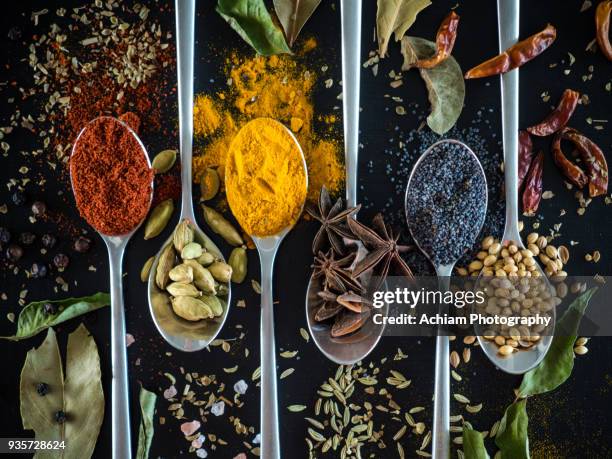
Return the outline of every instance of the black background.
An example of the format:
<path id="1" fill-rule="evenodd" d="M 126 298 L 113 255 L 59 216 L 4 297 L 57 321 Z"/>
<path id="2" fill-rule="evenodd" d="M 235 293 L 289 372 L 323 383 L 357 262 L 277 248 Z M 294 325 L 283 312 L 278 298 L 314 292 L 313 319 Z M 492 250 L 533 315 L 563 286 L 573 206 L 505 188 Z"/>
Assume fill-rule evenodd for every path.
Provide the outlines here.
<path id="1" fill-rule="evenodd" d="M 137 277 L 143 262 L 157 250 L 165 234 L 151 241 L 143 241 L 141 229 L 126 251 L 124 284 L 128 331 L 137 339 L 129 349 L 132 414 L 132 438 L 136 443 L 139 412 L 137 403 L 138 381 L 159 394 L 158 414 L 166 417 L 166 425 L 157 427 L 151 456 L 172 457 L 187 454 L 188 444 L 182 437 L 178 422 L 169 416 L 161 393 L 169 384 L 162 372 L 179 373 L 179 368 L 218 376 L 229 386 L 225 393 L 232 395 L 231 385 L 243 377 L 249 384 L 244 408 L 227 408 L 224 417 L 210 417 L 202 432 L 218 434 L 230 444 L 213 452 L 208 441 L 204 445 L 211 457 L 229 458 L 245 450 L 241 440 L 252 441 L 253 435 L 238 437 L 226 417 L 233 415 L 259 430 L 259 393 L 249 377 L 258 364 L 258 301 L 248 282 L 234 287 L 233 300 L 245 299 L 247 308 L 233 307 L 221 338 L 232 339 L 244 332 L 245 338 L 233 344 L 230 356 L 218 348 L 194 354 L 183 354 L 169 347 L 156 332 L 148 312 L 144 285 Z M 580 106 L 570 123 L 599 143 L 609 160 L 612 138 L 608 126 L 598 132 L 585 118 L 606 119 L 610 116 L 611 93 L 603 88 L 612 76 L 612 65 L 599 53 L 586 53 L 585 48 L 594 36 L 594 8 L 578 13 L 583 0 L 557 1 L 522 2 L 521 36 L 531 35 L 551 21 L 558 29 L 558 41 L 543 56 L 521 69 L 521 127 L 530 125 L 545 116 L 567 86 L 588 94 L 592 104 Z M 381 207 L 392 221 L 402 223 L 401 199 L 395 191 L 404 185 L 410 164 L 427 145 L 419 145 L 410 152 L 398 154 L 397 140 L 417 128 L 427 113 L 426 91 L 415 72 L 405 77 L 403 87 L 393 90 L 388 85 L 387 73 L 402 66 L 398 44 L 390 44 L 390 57 L 381 63 L 376 78 L 368 68 L 362 71 L 359 199 L 366 204 L 359 217 L 367 220 Z M 337 368 L 299 335 L 299 327 L 305 327 L 304 294 L 309 275 L 310 243 L 317 226 L 302 222 L 289 234 L 277 258 L 275 284 L 277 349 L 299 351 L 299 360 L 278 358 L 279 371 L 295 366 L 295 373 L 278 384 L 281 440 L 285 457 L 306 457 L 304 415 L 311 415 L 317 388 Z M 572 376 L 560 389 L 528 401 L 531 450 L 534 457 L 610 457 L 612 432 L 610 426 L 612 352 L 607 337 L 590 340 L 588 355 L 578 358 Z M 563 223 L 557 244 L 578 241 L 567 270 L 574 275 L 610 274 L 609 211 L 600 197 L 593 202 L 582 218 L 575 214 L 577 206 L 547 154 L 544 189 L 554 191 L 556 198 L 541 202 L 541 232 L 546 232 L 556 223 Z M 324 64 L 329 66 L 326 77 L 320 77 L 315 99 L 317 110 L 328 113 L 341 103 L 335 98 L 340 91 L 340 40 L 339 3 L 324 0 L 304 29 L 302 37 L 315 36 L 320 46 L 305 59 L 316 70 Z M 196 91 L 213 91 L 226 86 L 221 70 L 227 51 L 251 52 L 215 13 L 211 0 L 198 2 L 196 62 Z M 475 347 L 471 363 L 458 368 L 464 379 L 452 388 L 485 405 L 480 414 L 467 417 L 478 430 L 487 430 L 502 415 L 520 379 L 497 371 Z M 384 369 L 395 368 L 412 379 L 412 386 L 394 398 L 404 406 L 431 405 L 434 345 L 431 339 L 385 338 L 366 362 L 393 356 L 399 346 L 410 357 Z M 492 1 L 459 2 L 460 30 L 454 55 L 464 70 L 497 53 L 496 3 Z M 500 155 L 499 79 L 466 81 L 466 105 L 457 127 L 469 128 L 477 118 L 490 155 Z M 18 381 L 26 350 L 41 343 L 43 334 L 21 343 L 2 343 L 2 374 L 0 378 L 1 436 L 30 436 L 20 428 Z M 32 76 L 22 60 L 28 55 L 21 42 L 9 41 L 5 31 L 17 25 L 28 40 L 35 31 L 29 19 L 30 12 L 50 6 L 49 2 L 33 1 L 6 6 L 0 18 L 3 59 L 0 81 L 27 81 Z M 94 335 L 100 351 L 107 411 L 94 457 L 110 457 L 110 413 L 109 308 L 88 315 L 56 328 L 62 347 L 68 334 L 82 319 Z M 75 256 L 64 278 L 78 282 L 69 289 L 72 296 L 107 289 L 108 270 L 103 242 L 95 236 L 95 249 L 86 256 Z M 18 312 L 17 295 L 24 287 L 29 290 L 27 301 L 62 296 L 54 293 L 52 280 L 26 282 L 23 273 L 16 276 L 4 269 L 0 274 L 0 291 L 8 294 L 8 301 L 0 301 L 3 316 L 10 311 Z M 44 199 L 50 207 L 78 221 L 71 197 L 62 197 L 60 192 L 71 193 L 65 182 L 47 172 L 48 182 L 43 192 L 32 186 L 29 190 L 30 199 Z M 410 34 L 433 39 L 440 21 L 457 2 L 438 1 L 420 14 Z M 11 154 L 0 159 L 1 182 L 18 175 L 17 169 L 25 163 L 17 151 L 37 145 L 25 132 L 22 136 L 13 136 Z M 15 233 L 31 229 L 26 210 L 14 207 L 4 186 L 0 195 L 0 204 L 8 203 L 10 212 L 0 216 L 0 225 L 9 227 Z M 363 7 L 362 61 L 374 47 L 375 1 L 369 0 Z M 151 153 L 177 146 L 177 139 L 144 134 L 143 139 Z M 165 29 L 174 31 L 173 9 L 163 2 L 151 6 Z M 395 104 L 383 94 L 399 95 L 408 109 L 410 101 L 420 104 L 402 118 L 394 113 Z M 421 439 L 411 434 L 401 439 L 408 454 L 419 446 Z M 584 262 L 584 254 L 597 249 L 603 254 L 598 265 Z M 249 279 L 259 277 L 255 251 L 250 253 Z M 167 101 L 168 125 L 176 125 L 175 100 Z M 293 403 L 309 405 L 307 412 L 290 414 L 285 407 Z M 14 326 L 3 318 L 0 322 L 1 335 L 10 334 Z M 490 196 L 492 211 L 499 213 L 503 205 L 497 196 Z M 60 233 L 60 249 L 70 253 L 70 239 Z M 4 124 L 13 107 L 2 102 L 2 119 Z M 388 453 L 376 457 L 396 457 L 393 442 L 388 438 Z M 589 65 L 595 65 L 591 81 L 581 81 Z M 238 372 L 227 376 L 221 369 L 239 364 Z M 21 264 L 27 268 L 36 256 L 28 253 Z M 322 80 L 333 77 L 333 89 L 325 90 Z M 548 150 L 548 140 L 539 140 L 535 147 Z M 545 104 L 539 95 L 548 90 L 551 100 Z M 3 87 L 3 100 L 10 96 L 10 88 Z M 570 68 L 568 51 L 577 58 Z M 461 406 L 452 405 L 453 414 L 461 412 Z M 44 224 L 32 230 L 42 235 Z M 86 270 L 89 265 L 97 266 L 97 273 Z M 250 349 L 250 356 L 244 360 L 244 348 Z M 389 427 L 386 434 L 391 437 L 396 429 Z M 558 216 L 561 208 L 568 210 L 564 217 Z M 488 442 L 490 454 L 496 449 Z"/>

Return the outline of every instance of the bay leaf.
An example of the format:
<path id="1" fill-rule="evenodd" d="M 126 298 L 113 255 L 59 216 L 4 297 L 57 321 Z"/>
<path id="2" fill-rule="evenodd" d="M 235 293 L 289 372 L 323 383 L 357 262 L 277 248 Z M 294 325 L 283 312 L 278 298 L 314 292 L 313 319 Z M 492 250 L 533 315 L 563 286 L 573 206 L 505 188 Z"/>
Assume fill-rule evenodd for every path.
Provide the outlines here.
<path id="1" fill-rule="evenodd" d="M 321 0 L 274 0 L 274 7 L 278 18 L 284 30 L 289 46 L 292 47 L 303 26 L 310 17 L 321 2 Z"/>
<path id="2" fill-rule="evenodd" d="M 139 428 L 138 446 L 136 456 L 137 459 L 146 459 L 149 457 L 150 449 L 154 433 L 154 419 L 155 407 L 157 396 L 156 394 L 147 390 L 141 386 L 139 398 L 140 403 L 141 417 Z"/>
<path id="3" fill-rule="evenodd" d="M 61 453 L 62 458 L 86 459 L 92 456 L 104 415 L 104 395 L 101 382 L 100 360 L 96 344 L 86 328 L 81 324 L 68 338 L 66 369 L 65 380 L 62 369 L 62 363 L 55 333 L 53 329 L 49 327 L 46 339 L 37 349 L 32 349 L 27 353 L 20 380 L 20 409 L 24 430 L 34 430 L 36 440 L 51 440 L 64 441 L 65 448 Z M 34 458 L 58 458 L 58 451 L 39 450 Z M 65 413 L 66 419 L 64 423 L 56 423 L 55 416 L 59 410 Z M 37 385 L 41 383 L 46 383 L 48 392 L 44 395 L 38 394 Z"/>
<path id="4" fill-rule="evenodd" d="M 16 335 L 11 336 L 4 336 L 0 338 L 16 341 L 34 336 L 43 330 L 84 314 L 95 310 L 110 304 L 110 297 L 108 293 L 99 292 L 93 295 L 77 298 L 70 298 L 58 300 L 47 300 L 32 302 L 25 306 L 21 311 L 18 318 Z M 46 314 L 44 305 L 49 302 L 57 308 L 56 314 Z"/>
<path id="5" fill-rule="evenodd" d="M 263 0 L 218 0 L 216 10 L 241 37 L 259 54 L 266 56 L 291 52 L 285 40 L 282 30 L 275 25 L 270 14 L 267 9 Z"/>
<path id="6" fill-rule="evenodd" d="M 526 398 L 513 403 L 507 408 L 501 421 L 495 439 L 495 443 L 500 449 L 502 459 L 530 459 L 528 432 L 528 418 L 526 410 Z"/>
<path id="7" fill-rule="evenodd" d="M 520 397 L 525 397 L 548 392 L 556 388 L 568 379 L 571 374 L 574 364 L 574 344 L 577 338 L 578 327 L 590 300 L 597 289 L 592 288 L 575 299 L 557 323 L 554 336 L 550 347 L 546 355 L 539 365 L 524 375 L 519 391 Z"/>
<path id="8" fill-rule="evenodd" d="M 465 97 L 465 84 L 460 66 L 454 58 L 451 56 L 435 67 L 430 69 L 419 69 L 420 74 L 426 85 L 431 106 L 431 112 L 427 118 L 427 124 L 434 132 L 440 135 L 444 134 L 454 126 L 462 111 Z M 404 61 L 402 70 L 409 70 L 417 60 L 431 57 L 436 51 L 436 43 L 417 37 L 403 37 L 401 45 Z"/>
<path id="9" fill-rule="evenodd" d="M 484 444 L 484 438 L 481 432 L 474 430 L 467 425 L 464 425 L 463 430 L 463 449 L 465 457 L 471 459 L 490 459 Z"/>
<path id="10" fill-rule="evenodd" d="M 431 0 L 378 0 L 377 5 L 376 27 L 379 50 L 380 57 L 384 57 L 387 52 L 389 42 L 392 34 L 395 34 L 395 40 L 400 41 L 403 37 L 408 29 L 413 25 L 419 12 L 431 4 Z"/>

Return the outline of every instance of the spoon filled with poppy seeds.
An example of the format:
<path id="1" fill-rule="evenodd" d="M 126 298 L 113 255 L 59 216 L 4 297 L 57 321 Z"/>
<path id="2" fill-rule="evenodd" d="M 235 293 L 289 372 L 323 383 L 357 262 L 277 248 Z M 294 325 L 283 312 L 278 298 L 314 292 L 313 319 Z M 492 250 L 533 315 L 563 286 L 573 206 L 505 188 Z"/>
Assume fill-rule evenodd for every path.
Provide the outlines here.
<path id="1" fill-rule="evenodd" d="M 432 263 L 439 278 L 440 288 L 444 291 L 449 289 L 450 278 L 454 265 L 468 249 L 472 248 L 484 222 L 488 199 L 486 178 L 479 160 L 469 147 L 457 140 L 442 140 L 431 145 L 417 161 L 410 175 L 405 196 L 405 210 L 409 230 L 416 244 Z M 447 331 L 439 330 L 436 339 L 433 436 L 431 441 L 434 458 L 448 458 L 450 449 L 450 408 L 449 339 Z"/>

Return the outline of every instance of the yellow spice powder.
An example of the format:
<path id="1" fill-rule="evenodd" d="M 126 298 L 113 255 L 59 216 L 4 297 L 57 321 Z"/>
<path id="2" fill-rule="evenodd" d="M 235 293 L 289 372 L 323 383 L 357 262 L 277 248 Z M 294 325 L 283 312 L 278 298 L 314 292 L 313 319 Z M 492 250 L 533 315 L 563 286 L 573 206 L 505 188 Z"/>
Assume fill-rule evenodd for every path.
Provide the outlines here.
<path id="1" fill-rule="evenodd" d="M 343 188 L 345 172 L 338 142 L 320 138 L 314 130 L 313 123 L 315 112 L 312 100 L 312 94 L 317 76 L 289 56 L 241 58 L 233 56 L 226 60 L 226 71 L 230 85 L 227 93 L 219 93 L 214 101 L 208 96 L 197 96 L 194 105 L 194 128 L 197 140 L 204 142 L 202 153 L 193 159 L 194 180 L 198 181 L 203 171 L 209 167 L 217 168 L 220 176 L 224 177 L 229 145 L 240 127 L 253 118 L 266 117 L 278 120 L 294 132 L 303 150 L 307 164 L 310 184 L 308 194 L 308 200 L 316 200 L 321 186 L 325 184 L 333 195 Z M 336 121 L 335 115 L 320 115 L 316 116 L 319 123 L 330 125 Z M 202 126 L 201 130 L 195 129 L 196 124 Z M 211 118 L 198 120 L 199 116 Z M 201 108 L 196 112 L 195 108 L 199 104 Z"/>
<path id="2" fill-rule="evenodd" d="M 294 139 L 284 126 L 271 118 L 257 118 L 244 125 L 232 141 L 226 166 L 226 193 L 231 210 L 237 220 L 248 234 L 263 237 L 273 235 L 290 226 L 298 219 L 307 193 L 307 181 L 301 153 Z"/>

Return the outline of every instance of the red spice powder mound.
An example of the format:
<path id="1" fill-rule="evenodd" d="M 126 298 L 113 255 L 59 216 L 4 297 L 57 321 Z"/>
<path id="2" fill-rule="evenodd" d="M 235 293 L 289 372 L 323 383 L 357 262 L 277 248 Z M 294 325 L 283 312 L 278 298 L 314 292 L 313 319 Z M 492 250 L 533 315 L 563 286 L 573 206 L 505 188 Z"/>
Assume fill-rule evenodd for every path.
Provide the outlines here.
<path id="1" fill-rule="evenodd" d="M 154 195 L 152 205 L 154 207 L 161 202 L 170 199 L 177 200 L 181 195 L 181 186 L 180 175 L 167 173 L 165 174 L 155 176 L 155 182 Z"/>
<path id="2" fill-rule="evenodd" d="M 121 235 L 130 232 L 146 217 L 149 207 L 152 189 L 153 171 L 148 165 L 146 157 L 138 141 L 122 123 L 111 117 L 103 117 L 93 121 L 81 135 L 70 158 L 70 169 L 73 185 L 73 190 L 79 212 L 88 223 L 101 233 L 108 235 Z"/>

